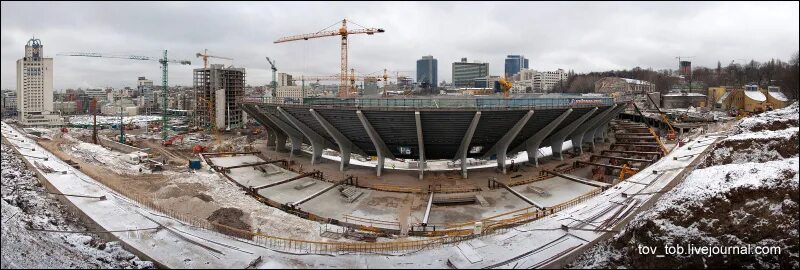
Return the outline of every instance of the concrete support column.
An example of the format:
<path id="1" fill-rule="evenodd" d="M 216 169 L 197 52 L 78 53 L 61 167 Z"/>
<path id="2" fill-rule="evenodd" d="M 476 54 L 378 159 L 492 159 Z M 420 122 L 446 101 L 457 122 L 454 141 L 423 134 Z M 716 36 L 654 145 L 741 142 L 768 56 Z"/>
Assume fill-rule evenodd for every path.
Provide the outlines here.
<path id="1" fill-rule="evenodd" d="M 595 137 L 596 139 L 600 139 L 604 142 L 606 141 L 607 137 L 608 127 L 608 123 L 607 123 L 603 125 L 596 131 Z"/>
<path id="2" fill-rule="evenodd" d="M 301 152 L 302 150 L 301 146 L 302 144 L 302 137 L 290 136 L 289 138 L 291 142 L 290 157 L 291 160 L 294 156 L 295 152 Z M 313 163 L 313 155 L 312 157 L 312 165 Z"/>
<path id="3" fill-rule="evenodd" d="M 603 126 L 605 126 L 612 120 L 617 117 L 617 115 L 625 108 L 622 106 L 618 106 L 612 112 L 605 116 L 605 118 L 598 122 L 591 130 L 586 133 L 584 137 L 584 141 L 588 140 L 591 144 L 593 149 L 595 149 L 595 138 L 600 135 L 596 134 L 601 132 Z"/>
<path id="4" fill-rule="evenodd" d="M 275 136 L 276 131 L 272 130 L 267 131 L 265 130 L 267 134 L 267 150 L 270 146 L 274 146 L 276 143 L 276 134 Z"/>
<path id="5" fill-rule="evenodd" d="M 310 114 L 315 118 L 326 131 L 336 142 L 339 148 L 340 155 L 341 159 L 340 164 L 340 171 L 344 171 L 349 166 L 351 153 L 355 146 L 349 139 L 340 132 L 329 122 L 323 117 L 313 109 L 309 109 Z"/>
<path id="6" fill-rule="evenodd" d="M 503 174 L 507 174 L 507 170 L 505 166 L 505 161 L 507 157 L 508 148 L 510 144 L 520 131 L 525 125 L 533 114 L 534 112 L 533 110 L 529 110 L 504 136 L 498 143 L 496 152 L 497 160 L 497 164 L 499 168 L 501 168 Z"/>
<path id="7" fill-rule="evenodd" d="M 361 110 L 357 110 L 356 113 L 358 117 L 375 148 L 378 156 L 378 163 L 376 168 L 377 176 L 381 176 L 384 163 L 386 157 L 394 158 L 393 154 L 389 150 L 385 143 L 369 122 Z"/>
<path id="8" fill-rule="evenodd" d="M 467 178 L 467 166 L 466 162 L 470 143 L 480 118 L 482 112 L 477 111 L 474 116 L 461 142 L 460 146 L 456 155 L 453 160 L 459 159 L 461 163 L 462 178 Z"/>
<path id="9" fill-rule="evenodd" d="M 612 111 L 616 109 L 617 105 L 616 104 L 606 109 L 599 113 L 595 116 L 587 120 L 574 130 L 570 136 L 573 144 L 573 151 L 575 151 L 577 146 L 578 153 L 582 154 L 583 152 L 582 145 L 583 147 L 583 139 L 586 132 L 593 129 L 593 128 L 604 121 L 605 117 L 611 113 Z"/>
<path id="10" fill-rule="evenodd" d="M 277 107 L 277 110 L 298 130 L 308 139 L 312 146 L 312 164 L 317 164 L 322 161 L 322 152 L 326 145 L 325 139 L 287 112 L 281 107 Z"/>
<path id="11" fill-rule="evenodd" d="M 533 162 L 534 166 L 538 168 L 538 159 L 537 154 L 541 144 L 544 139 L 569 115 L 574 111 L 571 108 L 567 110 L 536 133 L 530 138 L 526 140 L 525 145 L 528 157 L 529 163 Z"/>
<path id="12" fill-rule="evenodd" d="M 286 143 L 288 138 L 285 134 L 279 132 L 275 132 L 275 144 L 274 144 L 276 153 L 277 152 L 283 152 L 287 151 L 286 147 Z"/>
<path id="13" fill-rule="evenodd" d="M 288 124 L 279 119 L 275 116 L 269 114 L 265 114 L 268 120 L 278 127 L 285 134 L 283 138 L 279 135 L 277 142 L 277 147 L 281 150 L 285 149 L 286 136 L 288 136 L 291 141 L 292 145 L 292 149 L 290 151 L 290 158 L 293 157 L 294 151 L 301 149 L 302 139 L 302 134 Z M 279 132 L 275 135 L 280 134 Z"/>
<path id="14" fill-rule="evenodd" d="M 507 154 L 509 145 L 518 134 L 519 132 L 525 125 L 533 114 L 534 110 L 529 110 L 522 118 L 518 120 L 514 126 L 509 130 L 506 133 L 493 147 L 489 149 L 484 156 L 484 158 L 494 153 L 496 156 L 497 167 L 502 170 L 505 175 L 506 171 L 505 164 L 506 154 Z"/>
<path id="15" fill-rule="evenodd" d="M 563 160 L 562 151 L 563 143 L 567 137 L 569 135 L 579 126 L 587 119 L 599 109 L 596 107 L 591 110 L 583 115 L 578 119 L 562 129 L 553 134 L 550 141 L 552 152 L 553 157 L 558 157 L 559 160 Z"/>
<path id="16" fill-rule="evenodd" d="M 415 117 L 417 137 L 418 141 L 419 159 L 419 180 L 423 180 L 424 170 L 426 166 L 425 159 L 424 140 L 422 130 L 421 120 L 421 116 L 419 111 L 415 111 Z"/>

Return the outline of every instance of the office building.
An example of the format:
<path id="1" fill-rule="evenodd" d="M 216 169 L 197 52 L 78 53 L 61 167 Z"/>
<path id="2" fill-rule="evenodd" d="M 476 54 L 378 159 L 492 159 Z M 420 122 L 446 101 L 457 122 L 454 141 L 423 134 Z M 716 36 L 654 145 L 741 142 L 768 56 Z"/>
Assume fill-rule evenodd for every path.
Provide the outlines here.
<path id="1" fill-rule="evenodd" d="M 507 55 L 507 58 L 505 60 L 505 73 L 506 78 L 510 78 L 524 69 L 528 69 L 529 65 L 529 60 L 524 57 L 525 56 L 519 55 Z"/>
<path id="2" fill-rule="evenodd" d="M 416 70 L 417 80 L 418 85 L 423 86 L 427 85 L 434 88 L 437 86 L 438 78 L 438 60 L 429 55 L 427 56 L 423 56 L 422 59 L 417 60 L 417 66 Z"/>
<path id="3" fill-rule="evenodd" d="M 470 87 L 474 87 L 475 81 L 477 79 L 483 79 L 489 76 L 489 64 L 476 62 L 471 63 L 467 62 L 467 58 L 462 58 L 460 62 L 454 62 L 452 65 L 452 77 L 453 85 L 459 88 Z"/>
<path id="4" fill-rule="evenodd" d="M 540 71 L 528 69 L 523 69 L 512 77 L 516 84 L 526 85 L 531 87 L 530 91 L 536 93 L 545 93 L 551 91 L 555 86 L 561 82 L 567 83 L 568 75 L 562 68 L 555 71 Z M 521 91 L 519 87 L 517 91 Z"/>

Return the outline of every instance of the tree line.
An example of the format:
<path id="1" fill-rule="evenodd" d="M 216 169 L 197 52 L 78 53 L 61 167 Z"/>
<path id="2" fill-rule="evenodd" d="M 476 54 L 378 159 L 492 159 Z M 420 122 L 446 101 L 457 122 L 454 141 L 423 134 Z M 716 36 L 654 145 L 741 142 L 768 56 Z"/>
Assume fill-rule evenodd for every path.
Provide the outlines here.
<path id="1" fill-rule="evenodd" d="M 763 87 L 770 86 L 779 86 L 786 96 L 792 99 L 798 99 L 800 86 L 800 69 L 798 69 L 798 52 L 795 52 L 787 63 L 779 59 L 772 59 L 762 62 L 751 60 L 746 63 L 738 63 L 734 61 L 724 66 L 719 60 L 715 68 L 711 68 L 699 66 L 693 67 L 690 81 L 702 83 L 707 87 L 712 86 L 728 86 L 741 87 L 745 84 L 755 83 Z M 657 91 L 667 93 L 675 84 L 686 83 L 680 78 L 675 75 L 675 71 L 671 69 L 654 70 L 637 67 L 629 70 L 616 70 L 600 72 L 592 72 L 584 74 L 575 74 L 571 71 L 567 80 L 554 86 L 552 92 L 573 93 L 589 93 L 594 92 L 594 83 L 604 77 L 619 77 L 643 80 L 654 83 Z"/>

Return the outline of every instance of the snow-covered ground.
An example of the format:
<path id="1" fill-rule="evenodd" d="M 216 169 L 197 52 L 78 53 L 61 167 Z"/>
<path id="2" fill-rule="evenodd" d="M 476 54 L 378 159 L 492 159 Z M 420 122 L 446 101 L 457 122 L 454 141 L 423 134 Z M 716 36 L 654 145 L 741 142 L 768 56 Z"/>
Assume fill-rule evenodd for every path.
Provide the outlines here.
<path id="1" fill-rule="evenodd" d="M 657 175 L 646 173 L 637 174 L 600 194 L 557 213 L 511 229 L 450 245 L 433 245 L 426 249 L 410 251 L 406 250 L 387 251 L 376 254 L 339 253 L 326 255 L 308 254 L 300 245 L 282 245 L 268 247 L 197 228 L 176 221 L 171 218 L 144 208 L 118 194 L 56 158 L 26 137 L 11 142 L 24 154 L 31 155 L 45 154 L 51 158 L 47 161 L 39 161 L 45 166 L 70 172 L 66 174 L 52 173 L 45 176 L 61 191 L 88 194 L 104 194 L 112 199 L 99 203 L 93 200 L 69 198 L 88 216 L 106 228 L 150 228 L 159 224 L 161 229 L 136 236 L 127 236 L 123 233 L 112 233 L 117 237 L 161 263 L 176 268 L 218 267 L 241 268 L 253 263 L 258 268 L 445 268 L 455 266 L 459 268 L 486 268 L 539 267 L 604 234 L 590 229 L 607 221 L 614 225 L 617 211 L 638 207 L 640 201 L 647 201 L 656 191 L 664 189 L 679 172 L 675 168 L 686 167 L 694 158 L 671 159 L 692 152 L 701 151 L 707 147 L 695 141 L 674 150 L 665 158 L 649 167 L 662 172 Z M 24 137 L 18 131 L 3 123 L 4 136 Z M 283 232 L 280 228 L 270 229 L 264 233 L 281 236 Z M 635 198 L 627 197 L 622 194 L 640 193 Z M 284 251 L 304 253 L 301 255 L 283 252 Z M 25 157 L 30 162 L 37 158 Z M 261 259 L 261 263 L 255 263 L 257 257 Z M 275 214 L 276 219 L 284 218 Z M 287 222 L 284 226 L 294 226 Z"/>
<path id="2" fill-rule="evenodd" d="M 586 253 L 572 265 L 578 268 L 709 268 L 800 268 L 798 230 L 799 177 L 798 140 L 798 102 L 789 107 L 753 117 L 742 119 L 732 133 L 736 134 L 718 142 L 713 151 L 702 163 L 703 168 L 695 170 L 683 182 L 663 197 L 651 210 L 641 213 L 618 234 L 607 241 L 600 243 Z M 727 254 L 704 255 L 688 254 L 689 245 L 696 247 L 723 248 L 728 249 Z M 734 254 L 729 248 L 749 247 L 776 247 L 772 254 L 753 254 L 754 250 L 744 250 L 751 254 Z M 666 253 L 665 246 L 684 247 L 684 254 Z M 655 254 L 664 255 L 660 257 L 642 252 L 642 246 L 657 247 Z"/>
<path id="3" fill-rule="evenodd" d="M 111 150 L 103 146 L 84 142 L 75 138 L 68 133 L 63 135 L 63 138 L 73 143 L 70 145 L 62 145 L 62 150 L 71 156 L 82 159 L 88 162 L 95 163 L 113 171 L 118 174 L 126 175 L 127 174 L 141 174 L 140 169 L 145 170 L 144 166 L 127 162 L 128 156 L 123 153 Z"/>
<path id="4" fill-rule="evenodd" d="M 26 169 L 24 164 L 6 144 L 2 144 L 2 225 L 2 269 L 17 268 L 153 268 L 152 262 L 139 260 L 136 256 L 123 249 L 118 242 L 106 242 L 96 235 L 87 233 L 67 233 L 36 231 L 28 229 L 37 229 L 80 232 L 88 230 L 57 201 L 47 194 L 32 172 Z"/>
<path id="5" fill-rule="evenodd" d="M 138 115 L 134 116 L 127 116 L 123 117 L 122 122 L 126 124 L 129 123 L 136 123 L 134 124 L 144 123 L 161 120 L 161 116 L 155 115 Z M 78 116 L 73 116 L 69 118 L 69 123 L 76 125 L 89 125 L 93 124 L 93 115 L 80 115 Z M 96 118 L 98 125 L 109 124 L 117 124 L 121 121 L 119 116 L 102 116 L 98 115 Z"/>

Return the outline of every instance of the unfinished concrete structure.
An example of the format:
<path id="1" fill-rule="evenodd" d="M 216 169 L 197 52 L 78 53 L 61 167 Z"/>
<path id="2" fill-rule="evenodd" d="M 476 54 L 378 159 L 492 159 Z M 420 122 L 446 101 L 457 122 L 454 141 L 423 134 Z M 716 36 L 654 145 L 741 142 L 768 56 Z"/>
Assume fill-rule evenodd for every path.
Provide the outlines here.
<path id="1" fill-rule="evenodd" d="M 241 128 L 244 124 L 244 115 L 242 110 L 238 103 L 240 99 L 244 94 L 245 78 L 245 69 L 241 68 L 225 67 L 220 64 L 213 64 L 208 68 L 202 68 L 194 69 L 194 77 L 195 99 L 196 103 L 195 110 L 195 125 L 208 128 L 214 127 L 218 129 L 235 128 Z"/>
<path id="2" fill-rule="evenodd" d="M 322 160 L 321 153 L 325 148 L 339 151 L 342 156 L 340 170 L 346 170 L 352 153 L 378 157 L 377 173 L 380 177 L 385 157 L 419 160 L 420 178 L 426 169 L 425 160 L 450 160 L 461 163 L 462 177 L 466 178 L 466 158 L 496 159 L 498 168 L 505 173 L 507 155 L 527 150 L 531 156 L 540 146 L 553 146 L 555 158 L 561 158 L 561 146 L 564 141 L 571 140 L 576 143 L 575 148 L 582 149 L 582 143 L 593 144 L 595 138 L 601 138 L 607 127 L 607 123 L 618 116 L 620 107 L 609 97 L 560 95 L 547 97 L 504 99 L 500 98 L 427 98 L 329 99 L 309 98 L 301 105 L 246 102 L 241 107 L 267 130 L 269 145 L 283 150 L 287 138 L 291 139 L 293 149 L 300 149 L 299 143 L 305 143 L 312 146 L 312 164 Z M 534 155 L 530 163 L 538 163 Z"/>

